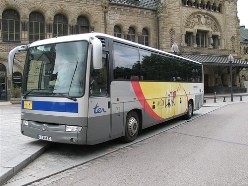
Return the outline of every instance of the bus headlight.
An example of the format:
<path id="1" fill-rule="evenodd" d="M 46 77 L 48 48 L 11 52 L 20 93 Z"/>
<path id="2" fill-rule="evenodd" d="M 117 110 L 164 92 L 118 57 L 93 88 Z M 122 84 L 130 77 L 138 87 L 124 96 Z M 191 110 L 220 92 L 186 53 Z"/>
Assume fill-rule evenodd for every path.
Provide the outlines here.
<path id="1" fill-rule="evenodd" d="M 22 122 L 24 126 L 28 126 L 29 123 L 27 122 L 29 121 L 23 120 Z"/>
<path id="2" fill-rule="evenodd" d="M 82 127 L 74 126 L 66 126 L 66 132 L 80 132 L 82 129 Z"/>

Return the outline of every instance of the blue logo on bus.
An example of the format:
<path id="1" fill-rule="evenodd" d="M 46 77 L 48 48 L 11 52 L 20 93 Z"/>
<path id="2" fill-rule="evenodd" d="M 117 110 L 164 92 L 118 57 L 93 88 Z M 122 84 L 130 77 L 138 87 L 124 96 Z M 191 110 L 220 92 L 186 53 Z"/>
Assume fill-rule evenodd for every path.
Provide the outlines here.
<path id="1" fill-rule="evenodd" d="M 95 114 L 99 114 L 103 112 L 107 112 L 104 110 L 104 108 L 98 106 L 98 102 L 95 107 L 93 109 Z"/>

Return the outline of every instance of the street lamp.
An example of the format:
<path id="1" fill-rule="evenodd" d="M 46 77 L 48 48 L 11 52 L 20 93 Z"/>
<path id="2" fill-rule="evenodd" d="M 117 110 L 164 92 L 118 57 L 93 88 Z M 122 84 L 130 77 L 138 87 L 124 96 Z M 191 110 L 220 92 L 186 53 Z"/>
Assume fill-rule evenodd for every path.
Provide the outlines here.
<path id="1" fill-rule="evenodd" d="M 228 56 L 228 60 L 230 64 L 230 74 L 231 88 L 231 102 L 233 102 L 233 92 L 232 79 L 232 64 L 234 61 L 234 59 L 232 55 L 231 54 Z"/>
<path id="2" fill-rule="evenodd" d="M 179 52 L 179 48 L 177 44 L 175 43 L 174 42 L 171 48 L 171 50 L 175 55 Z"/>

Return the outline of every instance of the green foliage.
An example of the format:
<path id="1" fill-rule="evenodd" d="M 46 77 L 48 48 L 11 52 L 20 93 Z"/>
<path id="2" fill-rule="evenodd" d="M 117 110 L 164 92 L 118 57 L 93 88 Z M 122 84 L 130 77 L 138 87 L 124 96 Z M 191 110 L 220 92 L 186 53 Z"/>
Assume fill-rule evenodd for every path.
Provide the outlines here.
<path id="1" fill-rule="evenodd" d="M 20 98 L 21 96 L 21 88 L 15 85 L 13 86 L 12 86 L 10 91 L 11 93 L 11 97 L 14 98 Z"/>

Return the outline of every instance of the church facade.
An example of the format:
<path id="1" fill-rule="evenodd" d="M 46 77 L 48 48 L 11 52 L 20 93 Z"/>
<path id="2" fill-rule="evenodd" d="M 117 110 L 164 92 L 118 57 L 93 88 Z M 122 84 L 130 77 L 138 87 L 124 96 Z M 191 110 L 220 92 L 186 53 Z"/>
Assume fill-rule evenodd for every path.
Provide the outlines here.
<path id="1" fill-rule="evenodd" d="M 233 68 L 233 80 L 232 85 L 235 87 L 234 91 L 245 91 L 239 73 L 248 64 L 241 60 L 242 55 L 240 45 L 240 31 L 239 20 L 237 16 L 237 0 L 55 0 L 37 0 L 35 4 L 30 0 L 14 1 L 16 0 L 0 0 L 0 70 L 1 100 L 9 100 L 10 85 L 21 86 L 24 54 L 17 55 L 14 63 L 13 76 L 7 73 L 7 60 L 8 52 L 16 46 L 23 44 L 27 44 L 37 40 L 65 35 L 93 32 L 99 32 L 109 34 L 166 51 L 171 52 L 172 45 L 175 44 L 180 48 L 178 54 L 202 62 L 204 66 L 205 92 L 208 93 L 228 91 L 230 86 L 230 78 L 229 62 L 226 57 L 231 54 L 235 57 Z"/>

